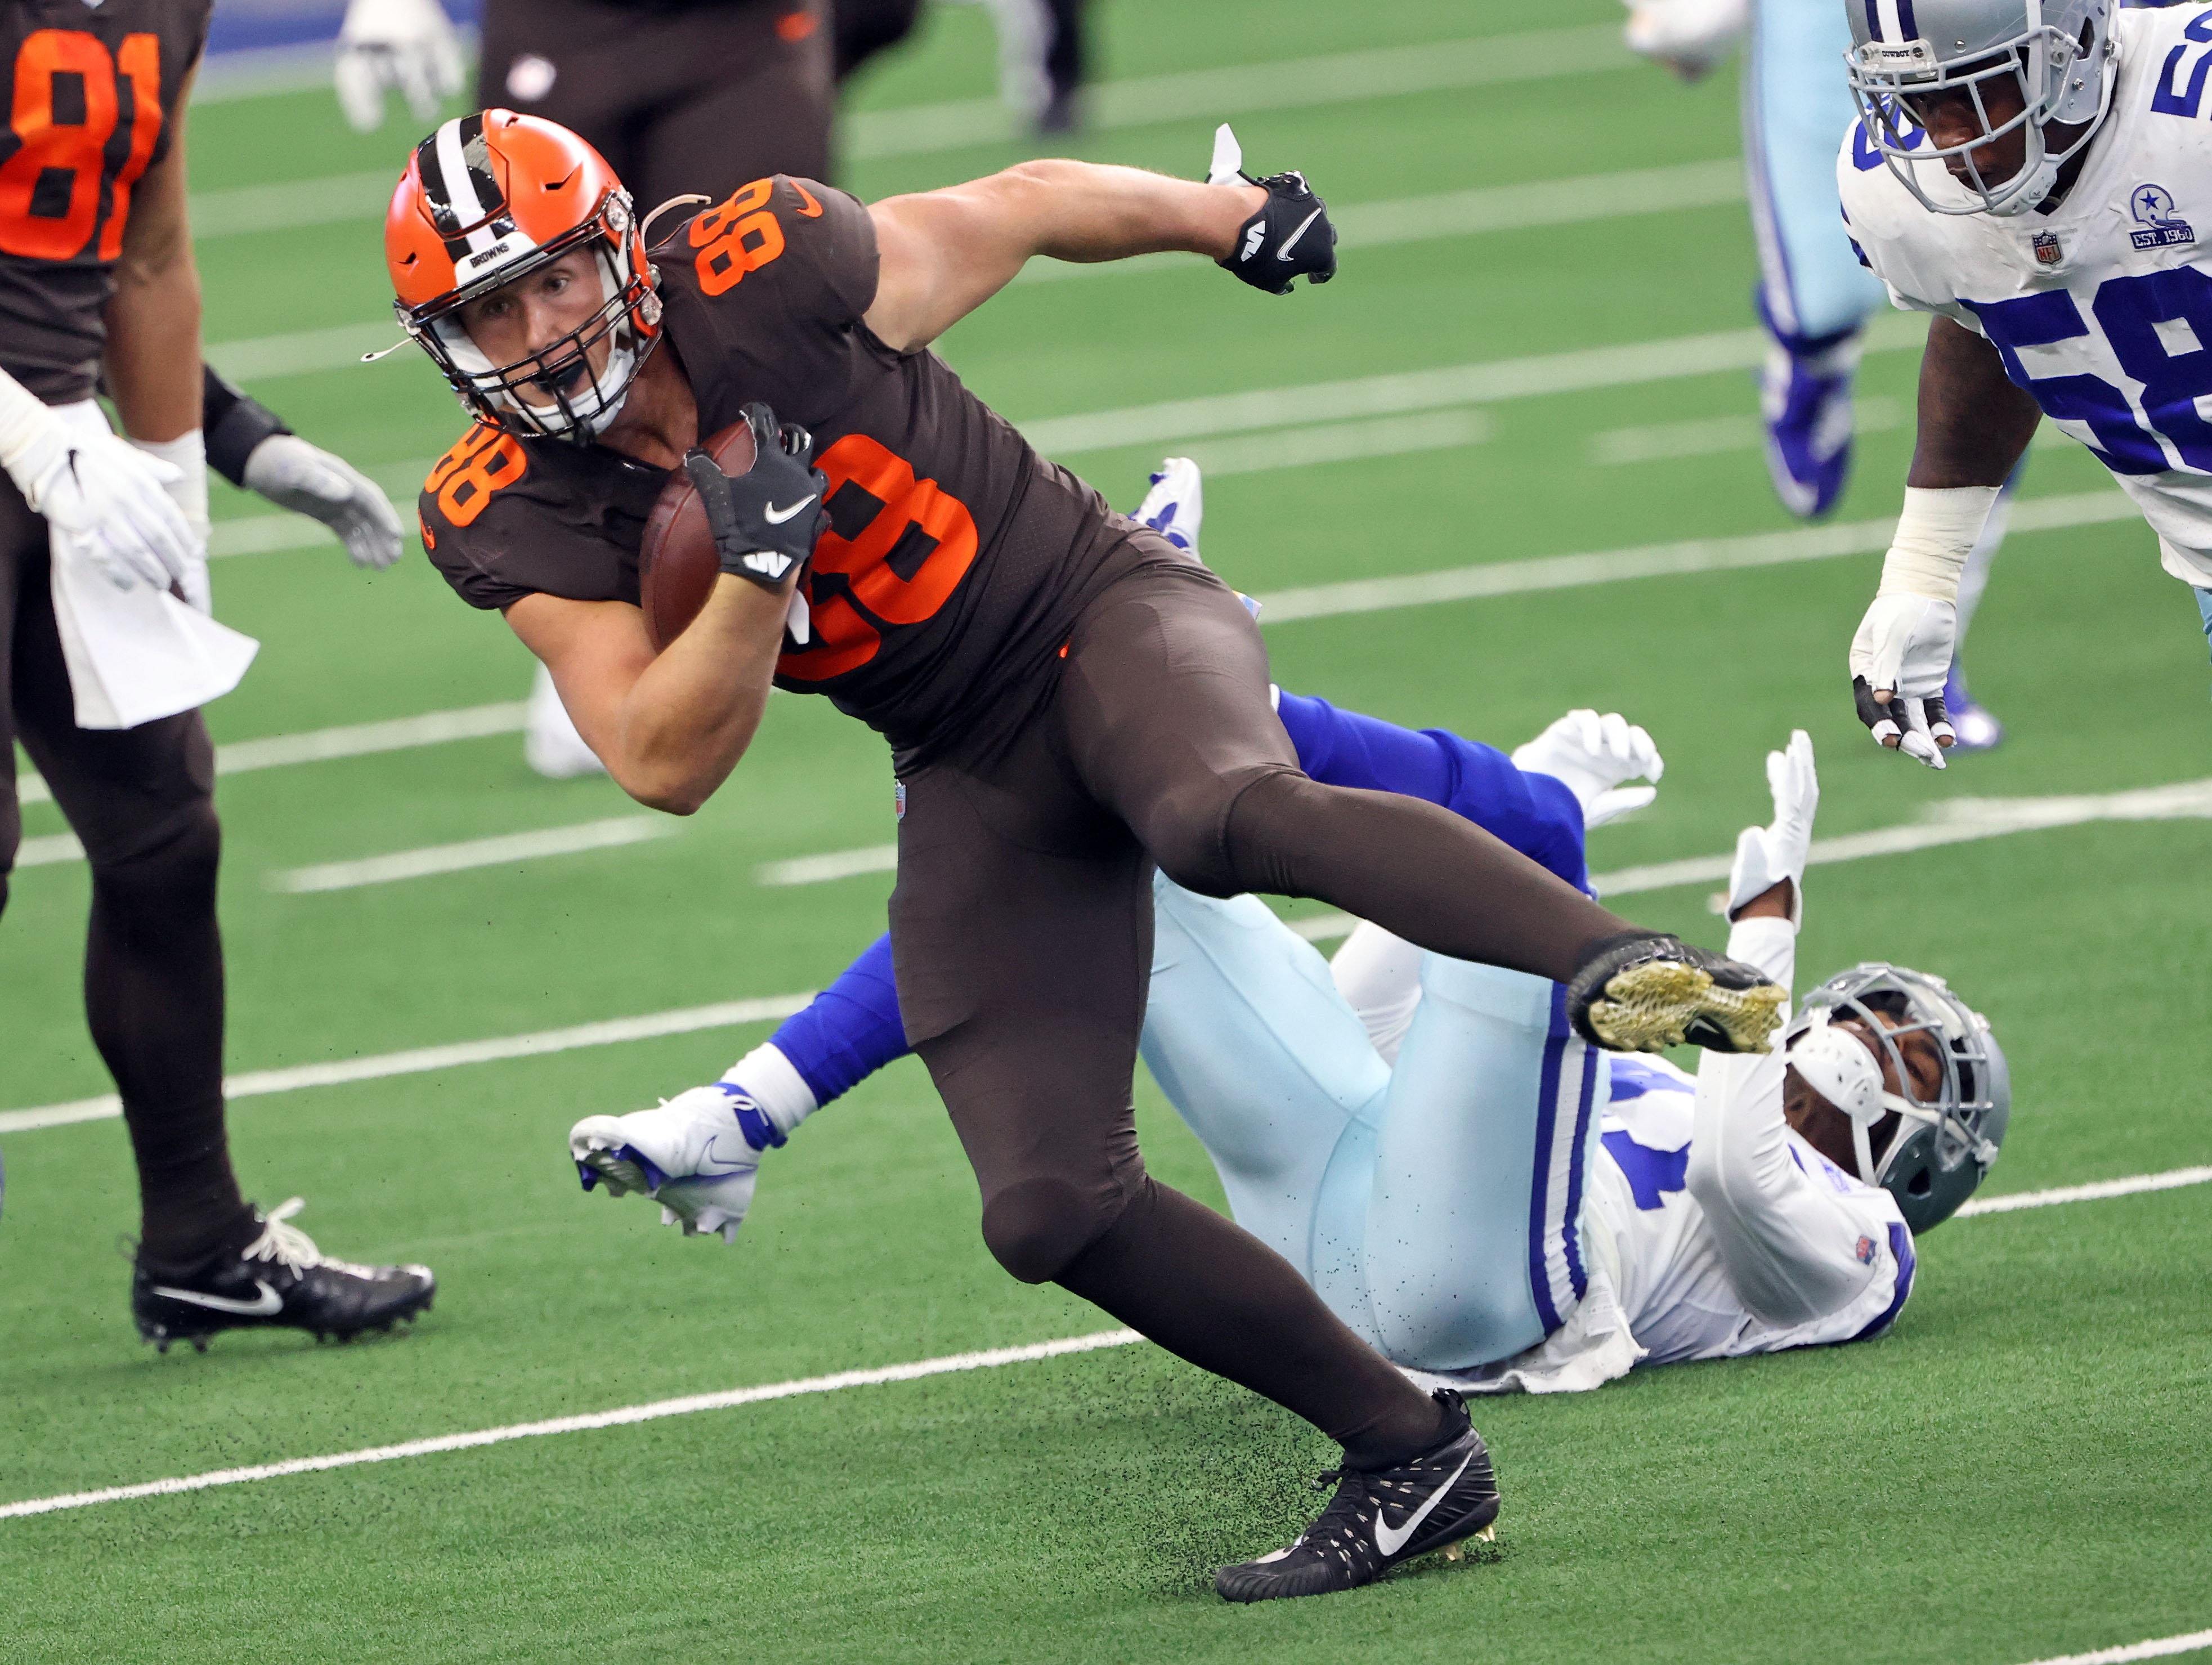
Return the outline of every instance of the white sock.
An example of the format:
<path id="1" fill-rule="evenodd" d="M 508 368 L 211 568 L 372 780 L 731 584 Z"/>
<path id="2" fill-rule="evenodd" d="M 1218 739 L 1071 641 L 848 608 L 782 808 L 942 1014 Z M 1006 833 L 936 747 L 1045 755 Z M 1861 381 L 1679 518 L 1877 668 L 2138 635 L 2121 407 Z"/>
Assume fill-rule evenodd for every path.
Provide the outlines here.
<path id="1" fill-rule="evenodd" d="M 744 1091 L 783 1134 L 787 1134 L 819 1107 L 811 1089 L 795 1067 L 773 1043 L 765 1042 L 753 1049 L 722 1076 L 721 1080 Z"/>

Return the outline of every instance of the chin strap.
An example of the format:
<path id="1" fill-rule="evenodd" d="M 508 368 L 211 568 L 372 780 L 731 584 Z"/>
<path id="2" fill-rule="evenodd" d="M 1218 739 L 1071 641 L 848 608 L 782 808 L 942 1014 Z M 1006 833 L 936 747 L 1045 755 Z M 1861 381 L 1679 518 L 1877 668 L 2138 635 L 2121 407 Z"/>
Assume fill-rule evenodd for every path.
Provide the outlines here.
<path id="1" fill-rule="evenodd" d="M 1871 1048 L 1850 1032 L 1831 1025 L 1826 1010 L 1820 1007 L 1810 1014 L 1810 1025 L 1786 1044 L 1787 1060 L 1806 1083 L 1843 1114 L 1850 1124 L 1858 1178 L 1869 1184 L 1879 1184 L 1880 1164 L 1870 1148 L 1869 1130 L 1892 1110 L 1908 1121 L 1937 1124 L 1940 1115 L 1885 1089 L 1881 1066 Z"/>

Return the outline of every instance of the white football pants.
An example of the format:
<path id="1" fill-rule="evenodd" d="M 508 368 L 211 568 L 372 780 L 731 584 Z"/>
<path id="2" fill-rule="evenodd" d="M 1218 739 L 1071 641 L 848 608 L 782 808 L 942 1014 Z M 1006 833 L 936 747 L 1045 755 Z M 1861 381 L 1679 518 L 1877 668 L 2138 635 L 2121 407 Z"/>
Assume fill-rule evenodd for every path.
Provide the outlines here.
<path id="1" fill-rule="evenodd" d="M 1887 300 L 1882 284 L 1856 259 L 1844 227 L 1835 179 L 1838 150 L 1857 117 L 1843 63 L 1852 40 L 1845 12 L 1835 0 L 1753 0 L 1750 48 L 1743 78 L 1743 131 L 1748 186 L 1768 314 L 1781 332 L 1814 339 L 1857 327 Z"/>
<path id="2" fill-rule="evenodd" d="M 1156 880 L 1156 947 L 1142 1053 L 1155 1078 L 1212 1158 L 1237 1222 L 1285 1256 L 1340 1316 L 1397 1364 L 1430 1370 L 1464 1370 L 1504 1359 L 1540 1343 L 1572 1310 L 1586 1286 L 1580 1241 L 1583 1200 L 1607 1091 L 1605 1059 L 1567 1030 L 1559 987 L 1531 975 L 1423 955 L 1420 1000 L 1394 1068 L 1384 1061 L 1320 955 L 1254 896 L 1212 900 Z"/>

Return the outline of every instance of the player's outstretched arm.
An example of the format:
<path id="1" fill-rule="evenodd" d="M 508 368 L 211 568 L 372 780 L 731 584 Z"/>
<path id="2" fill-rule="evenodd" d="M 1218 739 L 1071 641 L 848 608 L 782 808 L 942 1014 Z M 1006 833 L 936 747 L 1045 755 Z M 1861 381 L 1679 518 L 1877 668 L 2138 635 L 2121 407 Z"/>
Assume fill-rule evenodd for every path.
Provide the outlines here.
<path id="1" fill-rule="evenodd" d="M 239 489 L 254 491 L 280 507 L 308 516 L 331 527 L 356 566 L 380 570 L 396 563 L 403 551 L 403 525 L 384 489 L 342 459 L 298 437 L 280 417 L 227 380 L 211 367 L 203 367 L 203 422 L 207 465 Z"/>
<path id="2" fill-rule="evenodd" d="M 2002 355 L 1988 341 L 1946 317 L 1932 319 L 1918 383 L 1918 434 L 1900 516 L 1875 599 L 1854 635 L 1850 658 L 1856 711 L 1877 742 L 1936 769 L 1946 767 L 1942 754 L 1954 738 L 1941 697 L 1956 643 L 1956 599 L 1960 574 L 2002 486 L 2032 437 L 2042 414 L 2033 398 L 2006 378 Z"/>
<path id="3" fill-rule="evenodd" d="M 1285 293 L 1297 274 L 1321 283 L 1334 273 L 1334 234 L 1322 202 L 1295 173 L 1256 181 L 1232 171 L 1224 182 L 1200 184 L 1129 167 L 1042 159 L 945 190 L 887 198 L 871 206 L 880 257 L 878 291 L 865 320 L 878 338 L 902 353 L 921 349 L 1010 282 L 1032 256 L 1093 264 L 1164 251 L 1205 254 L 1259 287 Z"/>

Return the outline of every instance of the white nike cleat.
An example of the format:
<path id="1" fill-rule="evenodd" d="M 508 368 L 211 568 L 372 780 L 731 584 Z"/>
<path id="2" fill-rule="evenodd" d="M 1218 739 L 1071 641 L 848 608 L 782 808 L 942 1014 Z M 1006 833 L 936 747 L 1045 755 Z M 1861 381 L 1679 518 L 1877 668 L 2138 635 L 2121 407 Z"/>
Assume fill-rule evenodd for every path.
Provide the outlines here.
<path id="1" fill-rule="evenodd" d="M 754 1194 L 762 1147 L 784 1142 L 775 1127 L 742 1090 L 728 1083 L 717 1083 L 685 1091 L 654 1109 L 625 1115 L 588 1116 L 574 1125 L 568 1145 L 586 1191 L 603 1183 L 611 1197 L 642 1192 L 661 1204 L 663 1224 L 681 1225 L 685 1237 L 718 1233 L 732 1243 Z"/>
<path id="2" fill-rule="evenodd" d="M 1201 475 L 1197 465 L 1188 458 L 1165 458 L 1159 471 L 1150 475 L 1151 489 L 1132 518 L 1161 533 L 1173 544 L 1195 556 L 1199 554 L 1198 538 L 1203 510 Z"/>

